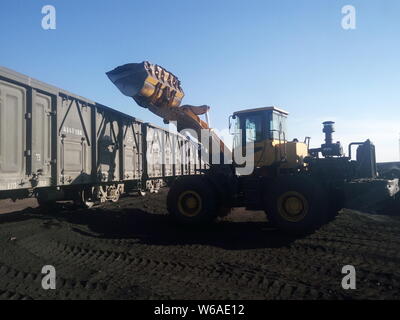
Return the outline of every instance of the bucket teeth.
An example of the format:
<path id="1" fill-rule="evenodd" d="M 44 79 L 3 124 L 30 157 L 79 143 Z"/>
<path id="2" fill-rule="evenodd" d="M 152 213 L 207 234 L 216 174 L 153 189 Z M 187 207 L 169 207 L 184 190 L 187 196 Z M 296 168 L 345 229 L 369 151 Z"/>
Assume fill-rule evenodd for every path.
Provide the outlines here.
<path id="1" fill-rule="evenodd" d="M 146 62 L 126 64 L 106 73 L 109 78 L 123 94 L 134 98 L 137 103 L 143 107 L 179 107 L 184 96 L 184 93 L 181 87 L 179 79 L 173 74 L 160 66 Z"/>

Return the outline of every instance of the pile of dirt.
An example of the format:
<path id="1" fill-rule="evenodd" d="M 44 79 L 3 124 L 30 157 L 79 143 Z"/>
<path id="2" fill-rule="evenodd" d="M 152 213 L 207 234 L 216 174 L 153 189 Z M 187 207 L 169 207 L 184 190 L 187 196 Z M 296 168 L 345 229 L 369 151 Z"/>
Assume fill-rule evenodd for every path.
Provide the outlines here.
<path id="1" fill-rule="evenodd" d="M 185 230 L 172 223 L 166 215 L 165 200 L 166 189 L 158 194 L 152 194 L 145 197 L 125 197 L 115 204 L 109 204 L 89 210 L 78 210 L 67 203 L 47 212 L 38 208 L 27 208 L 19 212 L 0 215 L 0 299 L 249 299 L 397 299 L 400 285 L 400 218 L 396 216 L 374 215 L 345 210 L 332 222 L 311 235 L 301 238 L 296 238 L 284 235 L 268 226 L 262 213 L 251 213 L 247 218 L 245 210 L 236 210 L 229 216 L 221 220 L 206 230 Z M 57 272 L 57 290 L 43 290 L 41 286 L 42 275 L 41 270 L 44 265 L 53 265 Z M 343 276 L 341 272 L 343 265 L 353 265 L 356 270 L 357 290 L 343 290 L 341 284 Z"/>

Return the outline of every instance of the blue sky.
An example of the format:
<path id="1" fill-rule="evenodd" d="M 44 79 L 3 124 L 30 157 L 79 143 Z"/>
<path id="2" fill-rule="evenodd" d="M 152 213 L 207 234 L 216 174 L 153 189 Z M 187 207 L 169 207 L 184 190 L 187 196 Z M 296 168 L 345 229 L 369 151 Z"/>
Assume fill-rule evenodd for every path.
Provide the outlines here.
<path id="1" fill-rule="evenodd" d="M 121 64 L 146 60 L 163 66 L 176 74 L 181 80 L 186 94 L 184 103 L 211 105 L 212 125 L 219 129 L 227 128 L 228 116 L 236 110 L 273 105 L 280 106 L 290 112 L 289 125 L 289 137 L 302 139 L 311 135 L 313 147 L 321 144 L 323 139 L 321 122 L 325 120 L 337 121 L 335 138 L 345 144 L 370 138 L 375 142 L 379 161 L 399 160 L 400 106 L 400 0 L 264 0 L 256 1 L 216 0 L 155 0 L 151 2 L 131 0 L 98 1 L 56 0 L 3 0 L 0 11 L 0 27 L 2 38 L 0 65 L 7 67 L 99 102 L 149 122 L 161 124 L 159 119 L 120 93 L 105 76 L 105 72 Z M 41 26 L 42 7 L 49 4 L 56 7 L 57 29 L 44 31 Z M 343 30 L 341 8 L 346 5 L 353 5 L 356 10 L 356 30 Z"/>

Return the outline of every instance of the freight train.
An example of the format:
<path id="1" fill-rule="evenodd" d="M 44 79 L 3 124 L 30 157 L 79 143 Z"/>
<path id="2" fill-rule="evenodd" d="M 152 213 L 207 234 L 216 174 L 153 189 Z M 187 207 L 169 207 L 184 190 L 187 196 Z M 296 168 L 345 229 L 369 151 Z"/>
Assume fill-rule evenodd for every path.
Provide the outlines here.
<path id="1" fill-rule="evenodd" d="M 99 202 L 117 201 L 123 192 L 137 192 L 141 194 L 146 191 L 155 192 L 164 184 L 168 184 L 178 176 L 201 174 L 201 169 L 207 168 L 207 163 L 202 160 L 199 144 L 181 134 L 147 123 L 103 105 L 77 95 L 33 79 L 0 66 L 0 199 L 10 198 L 14 200 L 29 197 L 36 197 L 40 205 L 48 205 L 60 200 L 72 200 L 80 205 L 89 207 Z"/>

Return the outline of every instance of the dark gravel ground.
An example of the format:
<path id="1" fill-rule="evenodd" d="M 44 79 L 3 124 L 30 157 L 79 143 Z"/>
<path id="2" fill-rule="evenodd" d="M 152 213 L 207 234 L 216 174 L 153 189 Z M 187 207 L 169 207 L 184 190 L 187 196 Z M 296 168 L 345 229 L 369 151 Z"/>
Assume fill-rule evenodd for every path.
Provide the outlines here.
<path id="1" fill-rule="evenodd" d="M 29 208 L 16 212 L 0 215 L 0 299 L 398 299 L 400 291 L 400 217 L 395 215 L 375 215 L 343 210 L 336 219 L 313 234 L 302 238 L 295 238 L 284 235 L 269 227 L 262 214 L 245 212 L 238 210 L 206 230 L 185 230 L 170 222 L 165 215 L 165 190 L 158 194 L 152 194 L 145 197 L 125 197 L 116 204 L 110 204 L 89 210 L 77 210 L 67 203 L 49 211 L 37 208 Z M 57 272 L 57 290 L 43 290 L 41 286 L 41 270 L 43 265 L 53 265 Z M 350 264 L 356 268 L 357 290 L 344 290 L 341 286 L 343 266 Z"/>

